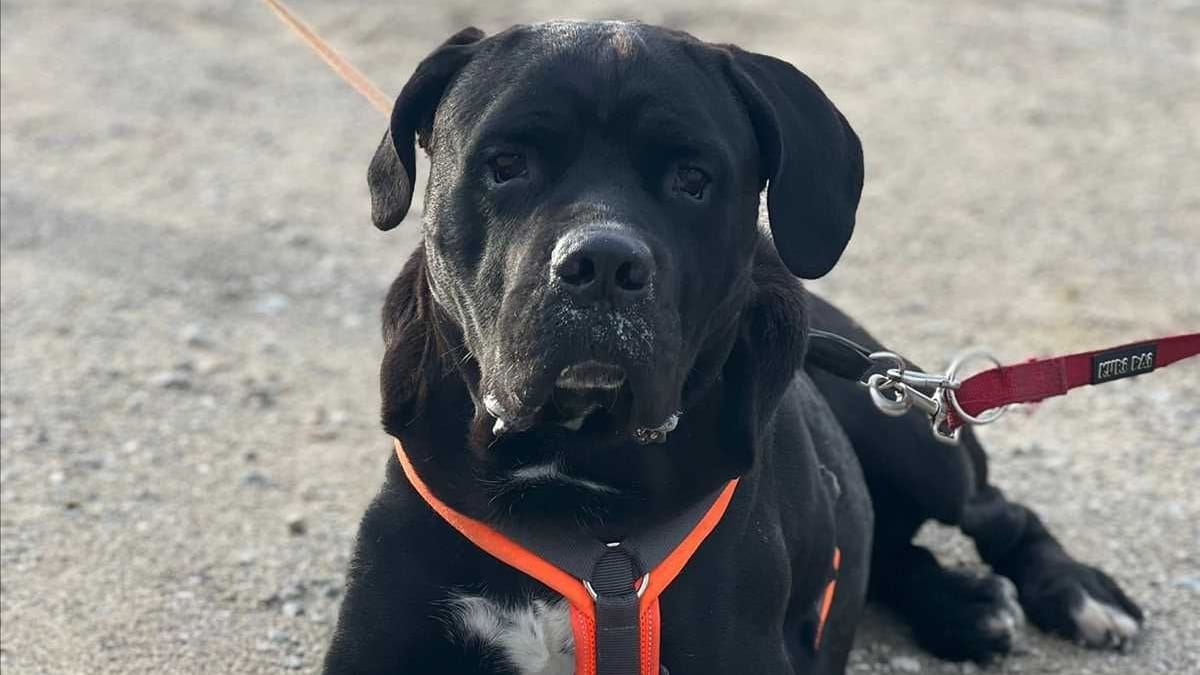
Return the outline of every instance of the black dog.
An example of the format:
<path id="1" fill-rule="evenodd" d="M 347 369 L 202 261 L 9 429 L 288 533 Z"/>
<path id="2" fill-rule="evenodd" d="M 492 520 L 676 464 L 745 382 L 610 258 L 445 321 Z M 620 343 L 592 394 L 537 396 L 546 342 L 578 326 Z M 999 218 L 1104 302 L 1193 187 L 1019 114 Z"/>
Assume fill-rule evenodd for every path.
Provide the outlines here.
<path id="1" fill-rule="evenodd" d="M 616 541 L 675 515 L 732 478 L 742 477 L 724 518 L 662 597 L 661 663 L 673 673 L 841 673 L 868 593 L 902 615 L 922 645 L 944 658 L 985 660 L 1009 651 L 1022 611 L 1039 627 L 1094 646 L 1122 646 L 1138 631 L 1142 614 L 1106 574 L 1073 560 L 1028 508 L 1008 501 L 988 480 L 985 452 L 967 430 L 958 448 L 937 443 L 920 415 L 883 418 L 854 383 L 804 365 L 809 326 L 836 332 L 872 348 L 882 348 L 849 317 L 803 290 L 797 278 L 819 278 L 835 264 L 851 235 L 863 179 L 862 147 L 845 119 L 811 80 L 784 61 L 642 24 L 556 22 L 515 28 L 487 38 L 475 28 L 459 32 L 423 61 L 400 95 L 369 172 L 374 222 L 384 230 L 398 225 L 408 210 L 415 179 L 414 135 L 432 161 L 424 212 L 424 240 L 392 287 L 384 309 L 383 424 L 403 445 L 428 489 L 451 507 L 481 521 Z M 393 456 L 382 491 L 364 517 L 336 634 L 325 664 L 326 673 L 570 673 L 574 668 L 567 604 L 549 588 L 482 552 L 439 517 L 414 489 Z M 997 574 L 980 577 L 946 569 L 910 538 L 930 518 L 962 528 Z M 834 549 L 842 556 L 835 598 L 818 647 L 819 611 Z M 771 236 L 757 228 L 760 192 L 766 185 Z"/>

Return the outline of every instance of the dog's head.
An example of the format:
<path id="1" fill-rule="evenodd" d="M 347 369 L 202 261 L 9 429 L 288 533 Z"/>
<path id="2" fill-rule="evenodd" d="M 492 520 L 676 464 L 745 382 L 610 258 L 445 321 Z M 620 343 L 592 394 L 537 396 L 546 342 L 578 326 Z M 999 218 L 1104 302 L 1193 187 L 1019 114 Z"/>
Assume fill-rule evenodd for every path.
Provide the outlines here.
<path id="1" fill-rule="evenodd" d="M 803 313 L 798 278 L 818 278 L 834 265 L 850 238 L 863 179 L 862 147 L 844 118 L 812 81 L 786 62 L 656 27 L 624 22 L 557 22 L 511 28 L 490 38 L 473 28 L 457 33 L 422 62 L 400 95 L 369 172 L 374 223 L 385 231 L 398 225 L 408 210 L 416 178 L 414 138 L 432 160 L 423 216 L 423 248 L 394 288 L 384 316 L 388 354 L 384 366 L 385 424 L 395 433 L 421 415 L 442 378 L 460 376 L 470 396 L 469 444 L 495 480 L 534 467 L 571 468 L 593 479 L 635 485 L 641 456 L 662 449 L 637 443 L 671 438 L 674 424 L 715 431 L 730 471 L 744 470 L 752 458 L 756 430 L 771 411 L 803 353 Z M 756 227 L 760 194 L 766 184 L 771 238 Z"/>

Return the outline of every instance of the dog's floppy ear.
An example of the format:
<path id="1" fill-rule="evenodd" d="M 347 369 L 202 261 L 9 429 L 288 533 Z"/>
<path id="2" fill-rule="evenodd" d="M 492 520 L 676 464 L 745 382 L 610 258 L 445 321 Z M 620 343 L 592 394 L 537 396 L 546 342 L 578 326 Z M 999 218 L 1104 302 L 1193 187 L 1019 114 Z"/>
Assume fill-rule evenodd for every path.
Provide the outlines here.
<path id="1" fill-rule="evenodd" d="M 814 279 L 826 274 L 839 259 L 852 234 L 864 176 L 863 155 L 859 139 L 845 119 L 813 81 L 790 64 L 778 59 L 729 47 L 733 83 L 747 104 L 763 161 L 763 176 L 769 180 L 768 209 L 771 231 L 779 255 L 792 273 L 801 278 Z"/>
<path id="2" fill-rule="evenodd" d="M 385 134 L 368 168 L 368 184 L 370 190 L 373 222 L 380 230 L 390 230 L 402 221 L 410 205 L 416 178 L 414 135 L 418 136 L 422 147 L 427 149 L 435 111 L 449 83 L 474 54 L 478 42 L 484 38 L 484 32 L 471 26 L 455 34 L 421 62 L 397 98 L 391 115 L 389 129 Z"/>
<path id="3" fill-rule="evenodd" d="M 723 389 L 718 429 L 721 445 L 740 473 L 748 471 L 759 454 L 760 436 L 769 423 L 802 361 L 808 322 L 803 290 L 798 282 L 764 242 L 756 255 L 753 296 L 743 309 L 736 339 L 721 374 Z"/>
<path id="4" fill-rule="evenodd" d="M 423 245 L 418 245 L 389 290 L 382 313 L 384 346 L 385 350 L 381 370 L 382 418 L 386 431 L 395 435 L 422 415 L 430 397 L 432 387 L 441 380 L 443 346 L 435 327 L 433 314 L 435 310 L 427 277 L 426 259 Z"/>

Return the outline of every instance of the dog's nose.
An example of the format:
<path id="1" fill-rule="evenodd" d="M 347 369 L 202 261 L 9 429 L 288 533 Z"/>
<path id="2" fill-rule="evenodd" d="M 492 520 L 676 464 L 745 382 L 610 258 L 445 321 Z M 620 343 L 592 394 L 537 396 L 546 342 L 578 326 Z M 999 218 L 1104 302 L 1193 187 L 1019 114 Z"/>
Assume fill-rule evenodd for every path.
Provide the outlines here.
<path id="1" fill-rule="evenodd" d="M 553 276 L 559 285 L 581 301 L 591 303 L 607 300 L 617 305 L 627 304 L 646 296 L 651 289 L 656 268 L 649 246 L 635 235 L 616 230 L 601 229 L 569 234 L 558 243 L 552 256 Z"/>

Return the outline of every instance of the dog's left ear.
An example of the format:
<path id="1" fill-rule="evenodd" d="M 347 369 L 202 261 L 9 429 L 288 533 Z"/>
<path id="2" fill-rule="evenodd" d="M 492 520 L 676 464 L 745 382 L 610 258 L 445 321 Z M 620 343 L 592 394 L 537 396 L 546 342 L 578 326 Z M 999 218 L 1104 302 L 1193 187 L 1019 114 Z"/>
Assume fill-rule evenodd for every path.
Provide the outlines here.
<path id="1" fill-rule="evenodd" d="M 484 32 L 471 26 L 456 33 L 422 61 L 399 95 L 392 110 L 389 128 L 378 147 L 368 169 L 368 184 L 370 191 L 373 223 L 381 230 L 390 230 L 401 222 L 409 209 L 416 178 L 414 135 L 418 137 L 422 147 L 428 149 L 434 114 L 447 87 L 459 71 L 473 57 L 478 42 L 484 38 Z"/>
<path id="2" fill-rule="evenodd" d="M 722 401 L 718 427 L 720 443 L 738 473 L 747 473 L 760 453 L 761 435 L 773 416 L 802 361 L 808 322 L 803 290 L 799 283 L 770 251 L 766 244 L 761 244 L 754 267 L 754 294 L 743 309 L 734 345 L 722 369 Z"/>
<path id="3" fill-rule="evenodd" d="M 768 209 L 771 231 L 779 255 L 793 274 L 806 280 L 821 277 L 832 269 L 850 240 L 863 184 L 864 172 L 862 149 L 858 137 L 841 114 L 812 80 L 783 60 L 730 47 L 732 79 L 748 108 L 763 161 L 763 176 L 769 180 Z"/>

